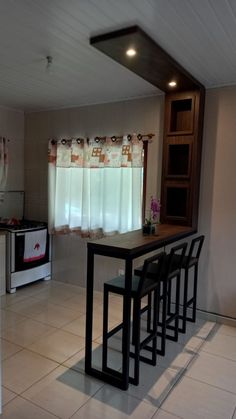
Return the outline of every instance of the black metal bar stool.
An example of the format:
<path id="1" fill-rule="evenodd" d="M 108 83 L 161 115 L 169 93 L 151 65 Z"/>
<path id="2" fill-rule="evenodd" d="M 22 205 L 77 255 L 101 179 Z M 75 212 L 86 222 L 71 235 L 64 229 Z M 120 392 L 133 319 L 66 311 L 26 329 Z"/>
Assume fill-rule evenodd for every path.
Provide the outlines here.
<path id="1" fill-rule="evenodd" d="M 182 321 L 182 327 L 178 327 L 180 332 L 185 333 L 186 331 L 186 321 L 195 322 L 196 320 L 196 314 L 197 292 L 198 270 L 198 264 L 205 236 L 201 234 L 201 236 L 194 238 L 191 243 L 189 250 L 188 255 L 184 256 L 182 263 L 182 268 L 184 272 L 183 301 L 182 315 L 178 316 Z M 190 281 L 189 276 L 189 272 L 192 268 L 194 269 L 193 278 L 193 286 L 192 290 L 191 297 L 188 296 L 189 290 L 189 283 Z M 168 311 L 171 312 L 171 285 L 168 291 Z M 173 268 L 180 263 L 180 255 L 175 255 L 173 261 Z M 192 311 L 192 315 L 188 317 L 188 308 L 191 307 Z"/>
<path id="2" fill-rule="evenodd" d="M 139 363 L 142 361 L 152 365 L 156 365 L 157 351 L 157 336 L 156 332 L 158 323 L 158 310 L 156 309 L 160 296 L 160 279 L 166 255 L 164 252 L 158 254 L 145 260 L 140 276 L 132 276 L 132 286 L 131 297 L 133 300 L 133 312 L 134 316 L 133 321 L 133 336 L 134 352 L 130 352 L 130 356 L 134 358 L 134 377 L 130 377 L 129 381 L 137 386 L 139 382 Z M 103 370 L 111 374 L 115 374 L 115 371 L 108 367 L 107 363 L 108 351 L 108 339 L 123 328 L 123 323 L 121 323 L 110 331 L 108 331 L 108 310 L 109 292 L 110 292 L 124 296 L 125 292 L 125 279 L 123 275 L 118 277 L 114 278 L 108 282 L 104 283 L 104 295 L 103 318 L 103 341 L 102 364 Z M 140 331 L 141 313 L 142 315 L 141 304 L 141 299 L 149 294 L 153 296 L 153 311 L 152 322 L 148 336 L 141 341 Z M 155 261 L 156 271 L 152 278 L 148 278 L 147 274 L 149 267 Z M 152 353 L 152 358 L 140 355 L 141 350 L 148 348 Z M 152 346 L 147 345 L 152 341 Z"/>
<path id="3" fill-rule="evenodd" d="M 161 339 L 161 347 L 157 349 L 157 353 L 163 356 L 165 355 L 166 345 L 166 339 L 178 341 L 179 323 L 179 317 L 180 288 L 181 268 L 187 247 L 187 243 L 182 243 L 182 244 L 172 247 L 170 253 L 166 256 L 160 280 L 161 284 L 160 301 L 162 305 L 158 304 L 157 309 L 159 313 L 159 319 L 158 323 L 157 334 Z M 151 296 L 149 292 L 148 297 L 148 305 L 141 310 L 148 312 L 147 319 L 147 331 L 151 332 L 151 309 L 150 311 L 151 303 Z M 175 299 L 174 312 L 170 311 L 168 303 L 170 290 L 175 281 Z M 156 263 L 151 263 L 148 268 L 147 277 L 152 278 L 155 276 L 157 267 Z M 143 268 L 136 268 L 134 274 L 140 276 Z M 168 334 L 167 330 L 173 330 L 173 335 Z"/>

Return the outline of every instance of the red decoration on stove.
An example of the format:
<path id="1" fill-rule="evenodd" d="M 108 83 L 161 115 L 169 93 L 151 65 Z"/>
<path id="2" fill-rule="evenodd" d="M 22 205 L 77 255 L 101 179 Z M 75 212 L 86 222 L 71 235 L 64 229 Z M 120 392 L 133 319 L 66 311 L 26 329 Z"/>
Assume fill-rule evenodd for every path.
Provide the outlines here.
<path id="1" fill-rule="evenodd" d="M 20 225 L 21 222 L 19 222 L 21 221 L 15 218 L 12 218 L 8 220 L 7 223 L 9 225 Z"/>
<path id="2" fill-rule="evenodd" d="M 39 250 L 40 246 L 39 242 L 38 244 L 37 242 L 34 247 L 34 249 Z"/>

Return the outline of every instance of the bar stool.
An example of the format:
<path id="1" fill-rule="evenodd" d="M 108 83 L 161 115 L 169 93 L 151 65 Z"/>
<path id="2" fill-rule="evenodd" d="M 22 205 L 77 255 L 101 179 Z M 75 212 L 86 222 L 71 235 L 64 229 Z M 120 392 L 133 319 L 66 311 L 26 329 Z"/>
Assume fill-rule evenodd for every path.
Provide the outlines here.
<path id="1" fill-rule="evenodd" d="M 142 361 L 152 365 L 156 365 L 157 351 L 157 335 L 156 333 L 158 321 L 158 310 L 156 309 L 160 296 L 160 278 L 162 274 L 162 270 L 166 254 L 163 252 L 145 260 L 140 276 L 132 276 L 132 284 L 131 297 L 133 300 L 133 322 L 134 352 L 130 352 L 130 356 L 134 358 L 134 377 L 129 377 L 129 381 L 138 386 L 139 380 L 139 363 Z M 107 366 L 108 346 L 108 339 L 123 328 L 123 322 L 108 332 L 108 310 L 109 292 L 125 296 L 125 279 L 123 275 L 118 277 L 114 278 L 108 282 L 104 283 L 104 294 L 103 317 L 103 340 L 102 363 L 103 370 L 112 374 L 116 372 Z M 153 319 L 149 334 L 145 339 L 141 340 L 141 336 L 140 326 L 142 310 L 141 309 L 141 299 L 149 294 L 153 296 Z M 156 269 L 155 274 L 150 278 L 147 277 L 148 267 L 155 262 Z M 151 359 L 145 356 L 140 355 L 141 350 L 147 348 L 151 351 L 152 355 Z M 152 346 L 147 345 L 152 341 Z"/>
<path id="2" fill-rule="evenodd" d="M 188 255 L 184 256 L 182 263 L 182 268 L 184 272 L 183 304 L 182 315 L 178 316 L 182 321 L 182 327 L 178 327 L 180 332 L 185 333 L 186 331 L 186 321 L 195 322 L 196 320 L 196 314 L 197 292 L 198 270 L 198 264 L 205 236 L 201 234 L 201 236 L 194 238 L 191 243 L 189 250 Z M 189 272 L 192 267 L 194 269 L 193 280 L 193 290 L 190 299 L 188 295 L 189 289 Z M 171 312 L 171 285 L 168 291 L 168 311 Z M 173 261 L 173 268 L 180 263 L 180 255 L 175 255 Z M 188 308 L 192 306 L 192 315 L 190 316 L 187 315 Z"/>
<path id="3" fill-rule="evenodd" d="M 157 336 L 161 337 L 161 347 L 157 349 L 157 353 L 165 357 L 166 345 L 166 339 L 174 341 L 178 341 L 179 325 L 180 288 L 181 268 L 187 247 L 187 243 L 183 243 L 173 247 L 165 259 L 163 270 L 160 280 L 162 288 L 160 295 L 160 302 L 162 302 L 162 306 L 159 304 L 156 309 L 161 312 L 161 320 L 159 317 L 157 332 Z M 148 304 L 141 311 L 147 311 L 147 331 L 151 333 L 151 309 L 150 311 L 151 303 L 151 296 L 149 292 L 148 297 Z M 171 312 L 169 302 L 170 291 L 174 282 L 175 282 L 175 308 L 174 312 Z M 152 278 L 155 276 L 157 267 L 155 263 L 151 263 L 148 268 L 147 277 Z M 143 268 L 136 268 L 134 274 L 140 276 Z M 174 331 L 173 336 L 167 333 L 168 329 Z M 136 336 L 133 335 L 133 341 Z"/>

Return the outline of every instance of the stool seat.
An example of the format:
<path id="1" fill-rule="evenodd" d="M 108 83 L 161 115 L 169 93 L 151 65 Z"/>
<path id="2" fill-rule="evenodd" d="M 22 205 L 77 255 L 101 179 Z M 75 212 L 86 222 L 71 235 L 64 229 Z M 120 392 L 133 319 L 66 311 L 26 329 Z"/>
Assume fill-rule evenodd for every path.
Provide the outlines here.
<path id="1" fill-rule="evenodd" d="M 108 291 L 123 295 L 125 291 L 125 277 L 123 276 L 118 276 L 105 283 L 105 286 L 110 289 Z M 145 283 L 140 296 L 141 297 L 152 291 L 157 285 L 155 279 L 157 275 L 158 271 L 158 265 L 159 264 L 155 263 L 155 271 L 153 274 L 153 279 L 151 278 L 147 278 L 145 279 Z M 131 297 L 135 297 L 138 292 L 140 284 L 141 279 L 140 276 L 135 276 L 135 274 L 132 278 L 132 282 Z"/>
<path id="2" fill-rule="evenodd" d="M 164 280 L 171 275 L 176 276 L 177 272 L 181 267 L 180 267 L 181 259 L 182 257 L 182 264 L 181 266 L 183 266 L 183 259 L 184 259 L 182 255 L 175 254 L 171 255 L 171 266 L 169 263 L 170 255 L 171 254 L 167 255 L 163 264 L 162 273 L 161 278 L 160 276 L 160 281 Z M 147 274 L 147 279 L 151 280 L 155 278 L 157 274 L 157 270 L 158 268 L 157 263 L 152 263 L 148 265 Z M 140 277 L 143 267 L 139 267 L 134 270 L 135 275 Z"/>

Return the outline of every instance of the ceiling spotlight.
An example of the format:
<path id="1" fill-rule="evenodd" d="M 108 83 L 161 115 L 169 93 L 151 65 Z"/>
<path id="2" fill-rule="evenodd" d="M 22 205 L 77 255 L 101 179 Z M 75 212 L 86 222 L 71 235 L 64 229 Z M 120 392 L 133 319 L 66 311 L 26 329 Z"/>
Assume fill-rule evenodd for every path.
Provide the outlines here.
<path id="1" fill-rule="evenodd" d="M 130 48 L 126 51 L 126 55 L 130 57 L 132 57 L 136 55 L 136 50 L 134 48 Z"/>
<path id="2" fill-rule="evenodd" d="M 52 56 L 46 56 L 46 71 L 49 75 L 51 72 L 52 68 L 52 64 L 53 60 Z"/>
<path id="3" fill-rule="evenodd" d="M 171 81 L 167 84 L 171 87 L 175 87 L 177 85 L 176 81 L 173 80 Z"/>

